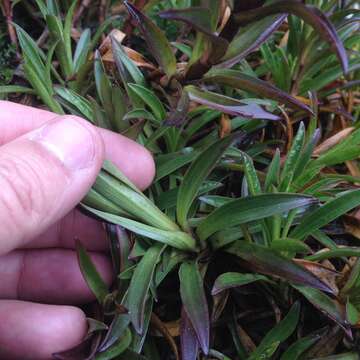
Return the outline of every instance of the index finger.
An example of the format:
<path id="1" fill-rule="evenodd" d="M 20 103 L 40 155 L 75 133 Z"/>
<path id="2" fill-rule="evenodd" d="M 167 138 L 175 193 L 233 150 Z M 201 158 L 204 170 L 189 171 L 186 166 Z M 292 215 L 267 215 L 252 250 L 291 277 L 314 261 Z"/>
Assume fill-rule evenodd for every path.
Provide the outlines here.
<path id="1" fill-rule="evenodd" d="M 154 162 L 151 153 L 140 145 L 128 138 L 105 129 L 99 129 L 104 141 L 106 158 L 110 160 L 133 182 L 141 189 L 148 187 L 154 178 L 155 170 Z M 40 127 L 46 123 L 55 119 L 58 115 L 52 112 L 10 102 L 0 100 L 0 146 L 30 131 Z"/>

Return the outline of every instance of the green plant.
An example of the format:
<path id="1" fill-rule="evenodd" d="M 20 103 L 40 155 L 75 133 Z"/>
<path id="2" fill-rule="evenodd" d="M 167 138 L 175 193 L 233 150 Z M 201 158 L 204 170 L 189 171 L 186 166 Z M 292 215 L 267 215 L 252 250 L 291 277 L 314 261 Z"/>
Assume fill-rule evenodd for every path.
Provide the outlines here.
<path id="1" fill-rule="evenodd" d="M 79 115 L 98 125 L 136 139 L 154 153 L 157 169 L 155 181 L 145 196 L 113 165 L 106 162 L 93 187 L 82 203 L 82 208 L 106 221 L 117 280 L 113 288 L 108 291 L 83 247 L 78 245 L 79 262 L 84 276 L 103 310 L 103 321 L 111 327 L 100 326 L 94 336 L 98 345 L 91 356 L 96 359 L 140 359 L 179 358 L 177 347 L 169 332 L 172 323 L 181 317 L 181 325 L 175 325 L 175 335 L 180 334 L 181 357 L 185 360 L 201 358 L 232 359 L 291 359 L 332 354 L 336 348 L 323 349 L 321 341 L 335 335 L 329 329 L 334 323 L 337 342 L 357 331 L 351 327 L 359 323 L 359 261 L 335 283 L 337 271 L 319 261 L 335 258 L 342 264 L 360 255 L 360 249 L 351 246 L 341 247 L 324 231 L 328 225 L 360 204 L 359 178 L 340 172 L 330 173 L 326 169 L 341 167 L 359 157 L 360 131 L 355 124 L 344 141 L 319 152 L 318 157 L 313 157 L 320 135 L 319 125 L 331 119 L 322 103 L 335 93 L 334 81 L 345 82 L 342 72 L 355 79 L 360 59 L 356 46 L 357 10 L 349 6 L 344 8 L 336 1 L 322 2 L 271 1 L 228 5 L 218 0 L 188 1 L 160 13 L 161 19 L 181 21 L 191 26 L 189 46 L 185 33 L 171 44 L 163 32 L 144 12 L 125 1 L 125 5 L 148 49 L 143 58 L 133 53 L 131 36 L 125 48 L 117 39 L 119 32 L 114 29 L 99 48 L 100 37 L 111 23 L 111 18 L 92 35 L 90 29 L 83 29 L 75 47 L 71 34 L 77 2 L 73 2 L 64 19 L 57 2 L 36 0 L 50 35 L 45 52 L 21 27 L 16 27 L 23 56 L 23 72 L 32 89 L 17 87 L 15 91 L 33 91 L 52 111 Z M 242 311 L 257 312 L 256 305 L 269 308 L 268 303 L 277 315 L 276 324 L 267 317 L 264 326 L 248 325 L 249 331 L 257 341 L 257 346 L 240 324 Z M 283 116 L 288 120 L 288 132 L 297 127 L 296 137 L 290 140 L 286 156 L 281 156 L 282 142 L 275 138 Z M 321 311 L 312 314 L 321 324 L 301 335 L 303 328 L 300 320 L 315 312 L 308 303 Z M 153 336 L 150 327 L 160 333 L 169 342 L 171 351 Z M 356 351 L 357 342 L 353 341 L 340 351 Z M 62 359 L 72 358 L 72 350 L 55 356 Z M 269 141 L 261 141 L 260 133 L 270 132 Z M 9 92 L 14 88 L 1 87 L 0 92 Z M 131 242 L 124 228 L 132 232 Z M 276 85 L 261 77 L 271 77 Z M 331 13 L 330 21 L 323 12 Z"/>

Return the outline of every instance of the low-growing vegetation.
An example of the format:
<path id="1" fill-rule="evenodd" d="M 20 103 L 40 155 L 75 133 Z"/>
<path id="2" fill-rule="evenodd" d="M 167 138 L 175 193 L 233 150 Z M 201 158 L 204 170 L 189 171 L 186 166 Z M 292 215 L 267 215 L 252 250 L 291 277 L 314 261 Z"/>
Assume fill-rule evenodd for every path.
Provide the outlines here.
<path id="1" fill-rule="evenodd" d="M 82 273 L 97 299 L 97 310 L 90 314 L 88 338 L 76 348 L 53 356 L 57 359 L 230 359 L 234 360 L 359 359 L 360 347 L 360 212 L 360 174 L 358 160 L 360 153 L 360 52 L 359 13 L 357 1 L 318 0 L 230 1 L 225 0 L 85 1 L 53 0 L 3 1 L 3 16 L 8 19 L 8 27 L 0 26 L 0 45 L 8 28 L 12 35 L 0 51 L 0 93 L 2 97 L 45 107 L 53 112 L 79 115 L 92 123 L 135 139 L 153 153 L 156 164 L 156 176 L 152 186 L 142 194 L 111 162 L 106 162 L 93 187 L 81 204 L 83 211 L 105 222 L 116 281 L 108 290 L 80 242 L 77 250 Z"/>

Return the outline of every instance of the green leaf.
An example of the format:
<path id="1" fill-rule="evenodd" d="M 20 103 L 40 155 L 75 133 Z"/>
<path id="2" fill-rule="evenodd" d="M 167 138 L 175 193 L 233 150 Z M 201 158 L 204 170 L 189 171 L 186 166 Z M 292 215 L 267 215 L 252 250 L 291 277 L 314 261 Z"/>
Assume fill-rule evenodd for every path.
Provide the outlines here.
<path id="1" fill-rule="evenodd" d="M 346 51 L 342 42 L 338 36 L 335 28 L 324 13 L 316 7 L 311 5 L 307 5 L 300 2 L 286 1 L 277 1 L 277 2 L 245 12 L 239 13 L 234 16 L 235 22 L 243 24 L 262 19 L 267 16 L 282 13 L 289 13 L 299 17 L 305 22 L 314 28 L 317 34 L 326 42 L 327 42 L 332 49 L 336 54 L 342 66 L 344 73 L 347 73 L 348 69 L 348 61 Z"/>
<path id="2" fill-rule="evenodd" d="M 308 206 L 316 203 L 316 199 L 308 196 L 286 193 L 278 193 L 276 194 L 261 194 L 253 196 L 249 196 L 244 198 L 236 199 L 226 204 L 215 210 L 203 220 L 197 229 L 197 233 L 200 239 L 204 240 L 214 233 L 221 230 L 234 226 L 265 218 L 277 214 L 281 214 L 290 210 Z"/>
<path id="3" fill-rule="evenodd" d="M 268 278 L 262 275 L 254 274 L 248 274 L 232 272 L 228 272 L 221 275 L 217 278 L 212 289 L 211 295 L 216 295 L 221 292 L 225 290 L 249 284 L 260 280 L 264 281 L 268 281 Z"/>
<path id="4" fill-rule="evenodd" d="M 149 248 L 141 260 L 138 264 L 132 277 L 128 292 L 128 297 L 126 302 L 128 309 L 131 321 L 137 333 L 142 334 L 144 329 L 145 306 L 150 286 L 156 266 L 165 247 L 160 244 L 156 244 Z"/>
<path id="5" fill-rule="evenodd" d="M 277 186 L 279 182 L 280 174 L 280 150 L 277 148 L 274 156 L 267 170 L 266 178 L 264 188 L 265 186 L 265 191 L 270 191 L 272 186 Z"/>
<path id="6" fill-rule="evenodd" d="M 130 84 L 132 83 L 128 84 L 129 88 L 134 92 L 148 105 L 158 122 L 159 123 L 164 120 L 166 116 L 166 112 L 161 102 L 158 98 L 152 91 L 141 85 L 137 84 Z"/>
<path id="7" fill-rule="evenodd" d="M 352 325 L 357 325 L 360 319 L 359 312 L 355 306 L 351 303 L 349 297 L 348 298 L 346 304 L 346 318 L 348 322 Z"/>
<path id="8" fill-rule="evenodd" d="M 294 139 L 290 150 L 287 155 L 285 163 L 281 174 L 280 191 L 287 192 L 289 189 L 294 176 L 295 171 L 299 161 L 301 157 L 301 152 L 303 148 L 305 139 L 305 125 L 301 122 L 297 133 Z"/>
<path id="9" fill-rule="evenodd" d="M 195 240 L 191 236 L 184 232 L 180 231 L 168 231 L 159 229 L 155 227 L 149 226 L 133 220 L 127 219 L 127 218 L 96 210 L 84 205 L 85 208 L 101 218 L 111 223 L 120 225 L 125 228 L 135 233 L 145 237 L 149 238 L 185 251 L 195 251 L 196 247 Z"/>
<path id="10" fill-rule="evenodd" d="M 124 335 L 120 340 L 105 351 L 99 353 L 95 356 L 95 360 L 110 360 L 116 358 L 121 354 L 130 346 L 132 338 L 131 330 L 127 328 L 125 331 Z"/>
<path id="11" fill-rule="evenodd" d="M 300 303 L 296 302 L 291 308 L 289 312 L 283 320 L 272 328 L 266 335 L 254 352 L 250 355 L 249 360 L 255 360 L 265 358 L 269 358 L 266 356 L 266 350 L 270 348 L 273 344 L 277 344 L 276 349 L 280 343 L 286 340 L 295 330 L 299 320 L 300 310 Z"/>
<path id="12" fill-rule="evenodd" d="M 234 65 L 239 62 L 252 52 L 258 49 L 260 45 L 268 39 L 279 27 L 284 21 L 287 15 L 277 15 L 275 16 L 270 16 L 256 22 L 240 28 L 238 32 L 230 43 L 226 52 L 222 59 L 220 64 L 216 65 L 216 68 L 232 67 Z"/>
<path id="13" fill-rule="evenodd" d="M 99 347 L 99 351 L 104 351 L 111 347 L 111 346 L 117 342 L 124 333 L 128 327 L 130 320 L 129 314 L 116 314 L 110 326 L 110 329 L 106 335 L 105 338 L 102 343 Z"/>
<path id="14" fill-rule="evenodd" d="M 82 273 L 84 278 L 88 285 L 91 290 L 96 297 L 99 303 L 102 304 L 105 298 L 108 294 L 108 287 L 104 281 L 101 277 L 86 250 L 80 242 L 81 241 L 77 241 L 76 246 L 77 254 L 80 267 Z"/>
<path id="15" fill-rule="evenodd" d="M 143 35 L 148 46 L 150 51 L 164 71 L 169 78 L 175 74 L 176 70 L 176 59 L 172 51 L 170 44 L 162 30 L 161 30 L 146 16 L 134 6 L 125 0 L 124 3 L 133 19 L 134 19 Z"/>
<path id="16" fill-rule="evenodd" d="M 14 85 L 3 85 L 1 86 L 0 87 L 0 94 L 19 93 L 24 93 L 33 94 L 35 93 L 34 89 L 29 88 L 24 86 Z"/>
<path id="17" fill-rule="evenodd" d="M 303 239 L 305 238 L 314 231 L 319 229 L 354 208 L 360 205 L 360 190 L 351 190 L 339 195 L 336 199 L 330 201 L 321 207 L 311 212 L 303 217 L 300 222 L 290 234 L 289 237 L 296 239 Z"/>
<path id="18" fill-rule="evenodd" d="M 126 72 L 128 73 L 130 77 L 129 82 L 134 82 L 145 87 L 146 83 L 144 76 L 140 70 L 128 56 L 123 49 L 121 44 L 113 37 L 111 37 L 112 51 L 117 67 L 122 75 L 123 79 L 126 85 L 127 80 L 125 76 Z"/>
<path id="19" fill-rule="evenodd" d="M 325 291 L 329 293 L 333 293 L 333 290 L 312 273 L 292 260 L 287 258 L 279 253 L 264 246 L 246 242 L 244 241 L 234 243 L 231 247 L 224 249 L 228 252 L 239 257 L 248 263 L 251 268 L 257 272 L 272 276 L 279 277 L 287 280 L 292 283 L 303 284 Z"/>
<path id="20" fill-rule="evenodd" d="M 311 248 L 303 242 L 298 240 L 286 238 L 285 239 L 273 240 L 270 245 L 272 249 L 278 251 L 283 252 L 306 253 L 311 253 Z"/>
<path id="21" fill-rule="evenodd" d="M 207 354 L 209 350 L 210 323 L 208 307 L 204 289 L 203 280 L 202 278 L 196 262 L 183 262 L 179 269 L 180 289 L 180 294 L 184 308 L 190 320 L 198 339 L 200 345 L 204 353 Z"/>
<path id="22" fill-rule="evenodd" d="M 311 114 L 313 113 L 311 109 L 300 101 L 290 95 L 267 82 L 241 72 L 237 70 L 223 69 L 213 69 L 205 75 L 203 79 L 206 82 L 229 86 L 259 95 L 265 98 L 272 99 L 307 112 Z"/>
<path id="23" fill-rule="evenodd" d="M 247 185 L 249 189 L 249 193 L 252 195 L 260 194 L 262 192 L 260 182 L 255 168 L 253 162 L 252 158 L 246 154 L 247 153 L 242 152 L 242 161 L 244 164 L 244 169 Z"/>
<path id="24" fill-rule="evenodd" d="M 345 313 L 334 300 L 319 290 L 311 287 L 297 285 L 291 284 L 297 290 L 312 304 L 321 311 L 323 312 L 330 318 L 337 322 L 341 326 L 346 328 L 347 322 L 345 317 Z"/>
<path id="25" fill-rule="evenodd" d="M 187 219 L 190 208 L 202 184 L 215 166 L 217 162 L 236 137 L 232 135 L 218 141 L 210 146 L 202 152 L 190 166 L 187 171 L 179 188 L 177 203 L 177 220 L 183 229 L 188 229 Z"/>
<path id="26" fill-rule="evenodd" d="M 76 47 L 73 59 L 74 68 L 74 72 L 78 72 L 81 66 L 86 63 L 89 53 L 91 41 L 91 33 L 90 29 L 85 29 L 82 33 Z"/>
<path id="27" fill-rule="evenodd" d="M 282 355 L 280 359 L 281 360 L 296 360 L 301 359 L 301 355 L 313 345 L 320 339 L 320 335 L 316 335 L 314 336 L 308 336 L 300 339 L 293 343 Z"/>

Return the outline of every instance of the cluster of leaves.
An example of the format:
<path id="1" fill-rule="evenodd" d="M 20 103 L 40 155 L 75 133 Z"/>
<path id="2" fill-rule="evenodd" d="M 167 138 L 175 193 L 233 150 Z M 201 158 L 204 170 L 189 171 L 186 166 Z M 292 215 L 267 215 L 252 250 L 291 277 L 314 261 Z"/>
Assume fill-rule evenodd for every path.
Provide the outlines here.
<path id="1" fill-rule="evenodd" d="M 23 76 L 32 87 L 13 85 L 0 87 L 0 93 L 22 92 L 35 94 L 54 112 L 80 115 L 93 123 L 137 140 L 154 154 L 157 170 L 153 185 L 143 194 L 113 165 L 107 162 L 82 204 L 84 210 L 106 222 L 116 281 L 111 290 L 107 288 L 82 245 L 78 244 L 79 263 L 85 278 L 97 298 L 100 310 L 90 322 L 88 338 L 76 348 L 53 356 L 58 359 L 245 359 L 311 359 L 337 354 L 338 359 L 358 359 L 360 315 L 360 251 L 349 234 L 339 244 L 336 234 L 344 230 L 339 218 L 360 205 L 359 172 L 356 160 L 360 154 L 359 103 L 355 101 L 359 82 L 359 12 L 351 1 L 261 1 L 183 0 L 168 6 L 159 1 L 124 3 L 128 36 L 117 29 L 109 30 L 114 19 L 110 17 L 93 32 L 74 19 L 80 5 L 75 0 L 62 17 L 62 2 L 35 0 L 41 20 L 50 35 L 43 49 L 18 25 L 16 30 L 23 57 Z M 171 43 L 159 26 L 175 20 L 180 35 Z M 143 38 L 147 46 L 143 54 L 136 51 L 144 46 L 138 40 Z M 167 20 L 154 22 L 148 14 Z M 350 215 L 353 227 L 358 217 Z M 347 108 L 341 106 L 344 96 Z"/>

